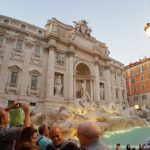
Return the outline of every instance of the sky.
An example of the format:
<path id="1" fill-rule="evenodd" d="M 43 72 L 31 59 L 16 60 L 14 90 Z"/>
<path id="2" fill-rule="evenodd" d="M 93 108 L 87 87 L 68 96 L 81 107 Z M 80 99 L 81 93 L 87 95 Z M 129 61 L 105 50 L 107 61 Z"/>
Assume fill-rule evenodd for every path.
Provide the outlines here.
<path id="1" fill-rule="evenodd" d="M 91 26 L 92 31 L 91 35 L 101 42 L 106 44 L 110 52 L 110 56 L 114 59 L 119 61 L 125 65 L 138 61 L 146 57 L 150 58 L 150 39 L 144 31 L 145 24 L 150 22 L 150 0 L 0 0 L 0 15 L 2 15 L 17 19 L 34 25 L 43 28 L 45 28 L 46 21 L 54 17 L 65 24 L 74 26 L 73 21 L 79 21 L 83 19 L 87 21 L 90 28 Z"/>

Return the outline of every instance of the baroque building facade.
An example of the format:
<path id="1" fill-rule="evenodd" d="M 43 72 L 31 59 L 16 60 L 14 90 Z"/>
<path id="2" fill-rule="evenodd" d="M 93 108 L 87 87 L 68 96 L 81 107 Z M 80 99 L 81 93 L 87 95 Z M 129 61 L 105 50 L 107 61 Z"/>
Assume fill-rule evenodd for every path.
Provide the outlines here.
<path id="1" fill-rule="evenodd" d="M 5 106 L 14 101 L 27 101 L 31 106 L 35 106 L 44 111 L 54 107 L 56 105 L 62 105 L 75 104 L 77 100 L 84 100 L 79 102 L 80 105 L 84 105 L 85 100 L 88 102 L 93 101 L 99 109 L 103 107 L 111 109 L 118 108 L 122 109 L 128 106 L 126 91 L 126 87 L 123 64 L 109 57 L 109 51 L 106 45 L 91 36 L 91 28 L 88 27 L 88 23 L 84 20 L 78 22 L 74 22 L 75 26 L 67 25 L 54 18 L 46 22 L 45 29 L 5 16 L 0 16 L 0 94 L 0 103 Z"/>
<path id="2" fill-rule="evenodd" d="M 145 58 L 143 59 L 138 61 L 130 64 L 126 66 L 125 67 L 126 82 L 127 86 L 127 92 L 129 104 L 132 106 L 136 105 L 140 105 L 138 106 L 141 107 L 144 105 L 150 107 L 150 58 Z"/>

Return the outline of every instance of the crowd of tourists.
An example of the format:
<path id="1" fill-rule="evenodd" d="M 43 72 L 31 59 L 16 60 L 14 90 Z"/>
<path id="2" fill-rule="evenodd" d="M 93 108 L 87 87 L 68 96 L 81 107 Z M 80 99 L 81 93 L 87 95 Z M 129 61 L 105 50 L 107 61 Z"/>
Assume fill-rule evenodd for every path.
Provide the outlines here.
<path id="1" fill-rule="evenodd" d="M 0 108 L 0 150 L 86 150 L 110 150 L 109 146 L 106 145 L 102 143 L 100 139 L 101 133 L 100 128 L 93 122 L 88 121 L 80 123 L 77 128 L 77 137 L 79 140 L 79 144 L 78 144 L 74 142 L 70 139 L 65 139 L 60 128 L 56 126 L 53 126 L 49 128 L 46 124 L 42 124 L 36 129 L 32 123 L 31 124 L 31 120 L 30 116 L 31 116 L 29 107 L 27 104 L 19 103 L 14 103 L 7 108 Z M 14 127 L 9 125 L 9 116 L 10 118 L 9 112 L 14 109 L 18 109 L 19 108 L 23 109 L 24 115 L 24 122 L 22 126 L 16 126 Z"/>
<path id="2" fill-rule="evenodd" d="M 112 149 L 110 146 L 106 145 L 101 141 L 101 137 L 102 133 L 100 129 L 96 124 L 96 123 L 89 121 L 84 121 L 79 124 L 77 128 L 77 136 L 79 143 L 74 142 L 70 139 L 65 139 L 60 128 L 56 126 L 53 126 L 49 127 L 45 124 L 44 123 L 38 126 L 36 129 L 34 125 L 31 121 L 31 115 L 30 110 L 28 105 L 23 103 L 14 103 L 7 108 L 0 108 L 0 150 L 107 150 Z M 23 110 L 24 113 L 23 124 L 18 126 L 16 125 L 10 125 L 9 119 L 10 119 L 10 112 L 15 109 L 19 109 Z M 120 144 L 116 144 L 116 150 L 120 150 L 122 149 Z M 130 148 L 130 145 L 128 145 L 127 150 L 134 150 L 136 149 Z M 15 116 L 14 118 L 11 118 L 11 119 L 15 120 Z M 142 148 L 138 150 L 142 150 Z"/>
<path id="3" fill-rule="evenodd" d="M 117 145 L 116 143 L 116 148 L 114 149 L 119 150 L 124 150 L 122 149 L 129 150 L 148 150 L 145 146 L 145 149 L 142 144 L 140 144 L 137 146 L 132 145 L 128 144 L 126 146 L 122 146 L 119 142 Z"/>

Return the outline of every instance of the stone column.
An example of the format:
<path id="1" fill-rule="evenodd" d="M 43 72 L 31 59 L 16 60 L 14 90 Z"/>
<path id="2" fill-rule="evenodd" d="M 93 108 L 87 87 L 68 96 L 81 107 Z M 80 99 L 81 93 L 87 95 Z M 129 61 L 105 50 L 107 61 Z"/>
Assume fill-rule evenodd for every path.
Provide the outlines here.
<path id="1" fill-rule="evenodd" d="M 99 78 L 99 66 L 98 62 L 95 62 L 95 78 L 94 91 L 94 98 L 95 102 L 98 101 L 96 102 L 100 102 L 100 91 Z"/>
<path id="2" fill-rule="evenodd" d="M 93 99 L 93 80 L 91 78 L 90 83 L 90 90 L 91 92 L 90 91 L 92 101 Z"/>
<path id="3" fill-rule="evenodd" d="M 46 90 L 46 99 L 48 99 L 54 95 L 54 74 L 55 60 L 55 56 L 56 42 L 54 40 L 50 40 L 52 41 L 49 41 L 48 46 L 49 53 L 48 58 L 47 71 L 47 75 Z"/>
<path id="4" fill-rule="evenodd" d="M 67 51 L 68 59 L 68 64 L 67 68 L 68 66 L 67 71 L 68 76 L 67 81 L 67 99 L 69 100 L 73 100 L 73 95 L 74 91 L 73 93 L 74 88 L 73 90 L 74 85 L 73 82 L 74 84 L 73 77 L 73 66 L 74 52 L 73 53 L 74 48 L 73 47 L 69 48 L 72 50 L 68 52 Z"/>
<path id="5" fill-rule="evenodd" d="M 109 104 L 112 100 L 111 99 L 111 93 L 112 95 L 111 91 L 112 93 L 111 88 L 111 76 L 109 67 L 105 67 L 106 71 L 105 72 L 105 78 L 106 82 L 105 91 L 105 95 L 107 99 L 107 103 Z"/>

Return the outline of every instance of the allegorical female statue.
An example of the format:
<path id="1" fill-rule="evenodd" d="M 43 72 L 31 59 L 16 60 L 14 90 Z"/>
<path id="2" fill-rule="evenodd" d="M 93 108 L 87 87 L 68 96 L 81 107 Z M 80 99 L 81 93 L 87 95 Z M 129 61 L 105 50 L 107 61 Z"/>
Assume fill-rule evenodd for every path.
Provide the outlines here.
<path id="1" fill-rule="evenodd" d="M 62 84 L 62 80 L 61 75 L 58 75 L 55 81 L 55 88 L 54 86 L 55 90 L 55 95 L 62 95 L 62 89 L 63 85 Z"/>

